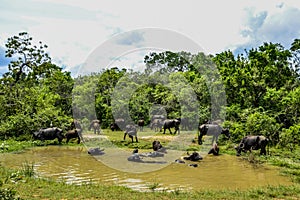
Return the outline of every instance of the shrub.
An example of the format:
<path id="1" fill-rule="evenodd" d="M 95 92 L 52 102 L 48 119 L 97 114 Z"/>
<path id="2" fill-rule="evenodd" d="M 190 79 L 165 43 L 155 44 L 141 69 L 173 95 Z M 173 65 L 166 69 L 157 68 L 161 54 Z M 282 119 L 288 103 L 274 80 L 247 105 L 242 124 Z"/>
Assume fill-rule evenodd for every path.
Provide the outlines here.
<path id="1" fill-rule="evenodd" d="M 295 124 L 297 125 L 292 126 L 287 129 L 283 129 L 281 135 L 280 133 L 279 141 L 279 145 L 285 147 L 290 146 L 292 149 L 295 144 L 299 144 L 300 140 L 300 124 Z"/>

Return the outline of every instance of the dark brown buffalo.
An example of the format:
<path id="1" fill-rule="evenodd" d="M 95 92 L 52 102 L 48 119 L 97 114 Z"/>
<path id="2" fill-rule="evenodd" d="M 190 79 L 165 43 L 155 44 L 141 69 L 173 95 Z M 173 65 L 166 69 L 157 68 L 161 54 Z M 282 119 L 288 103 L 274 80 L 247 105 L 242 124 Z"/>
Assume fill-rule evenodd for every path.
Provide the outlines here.
<path id="1" fill-rule="evenodd" d="M 122 118 L 118 118 L 114 120 L 115 121 L 110 124 L 110 128 L 113 132 L 114 131 L 124 130 L 125 120 Z"/>
<path id="2" fill-rule="evenodd" d="M 154 142 L 153 140 L 152 146 L 153 150 L 159 152 L 163 153 L 167 153 L 166 148 L 163 147 L 160 142 L 155 140 Z"/>
<path id="3" fill-rule="evenodd" d="M 77 143 L 79 144 L 81 140 L 80 137 L 81 139 L 81 134 L 82 130 L 80 129 L 75 129 L 67 131 L 67 133 L 65 135 L 66 139 L 66 143 L 68 143 L 70 139 L 75 138 L 77 138 Z"/>
<path id="4" fill-rule="evenodd" d="M 143 131 L 143 126 L 144 128 L 145 123 L 144 119 L 139 119 L 137 124 L 138 124 L 140 132 L 141 131 Z"/>
<path id="5" fill-rule="evenodd" d="M 181 122 L 180 119 L 166 119 L 165 121 L 164 119 L 163 126 L 164 131 L 163 134 L 165 134 L 166 129 L 168 129 L 171 135 L 172 133 L 171 128 L 175 128 L 175 130 L 174 134 L 176 134 L 177 130 L 179 135 L 180 133 L 180 128 L 179 130 L 180 122 Z"/>
<path id="6" fill-rule="evenodd" d="M 57 138 L 59 143 L 61 143 L 64 137 L 62 129 L 55 127 L 51 127 L 53 128 L 48 128 L 40 129 L 40 130 L 33 133 L 33 135 L 34 139 L 38 139 L 42 141 L 49 140 L 53 140 Z"/>
<path id="7" fill-rule="evenodd" d="M 187 154 L 190 155 L 188 157 L 184 157 L 185 160 L 198 161 L 203 159 L 199 153 L 195 152 L 194 151 L 191 155 Z"/>
<path id="8" fill-rule="evenodd" d="M 81 124 L 79 120 L 73 119 L 70 126 L 70 130 L 75 129 L 82 129 Z"/>
<path id="9" fill-rule="evenodd" d="M 212 154 L 216 156 L 219 155 L 219 148 L 217 144 L 218 143 L 214 143 L 211 149 L 209 150 L 208 154 Z"/>
<path id="10" fill-rule="evenodd" d="M 235 148 L 237 152 L 236 156 L 240 156 L 242 151 L 246 153 L 247 151 L 258 150 L 260 149 L 260 155 L 266 155 L 266 147 L 268 143 L 269 140 L 264 136 L 261 135 L 257 136 L 249 136 L 251 135 L 244 137 L 239 144 L 238 147 Z"/>

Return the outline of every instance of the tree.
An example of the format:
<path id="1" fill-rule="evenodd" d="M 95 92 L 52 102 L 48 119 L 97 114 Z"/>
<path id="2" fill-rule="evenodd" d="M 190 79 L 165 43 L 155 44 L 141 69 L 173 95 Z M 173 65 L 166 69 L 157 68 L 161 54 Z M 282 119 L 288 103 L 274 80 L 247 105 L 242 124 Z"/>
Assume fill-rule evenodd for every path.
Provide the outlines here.
<path id="1" fill-rule="evenodd" d="M 295 81 L 292 70 L 290 69 L 288 61 L 291 56 L 290 50 L 286 50 L 279 44 L 265 43 L 258 48 L 254 48 L 247 52 L 246 51 L 246 56 L 238 55 L 236 59 L 233 54 L 229 51 L 218 54 L 214 59 L 222 76 L 222 78 L 226 87 L 226 93 L 229 104 L 238 104 L 245 108 L 250 107 L 257 108 L 261 106 L 265 108 L 264 101 L 264 97 L 267 92 L 267 88 L 274 88 L 277 90 L 288 85 L 292 85 Z"/>
<path id="2" fill-rule="evenodd" d="M 300 39 L 295 39 L 291 45 L 290 50 L 292 54 L 291 63 L 291 68 L 295 71 L 295 75 L 298 79 L 299 78 L 300 68 Z"/>
<path id="3" fill-rule="evenodd" d="M 51 63 L 51 59 L 44 49 L 48 47 L 40 42 L 38 47 L 31 44 L 32 39 L 25 31 L 16 36 L 10 37 L 7 42 L 6 47 L 7 47 L 6 56 L 13 58 L 8 67 L 8 71 L 0 80 L 0 89 L 3 94 L 0 99 L 1 106 L 2 104 L 0 116 L 1 121 L 0 128 L 0 138 L 13 137 L 17 137 L 29 134 L 41 128 L 49 127 L 51 125 L 63 128 L 67 127 L 71 117 L 71 95 L 73 84 L 73 80 L 69 72 L 63 72 L 61 68 L 56 65 Z"/>
<path id="4" fill-rule="evenodd" d="M 16 83 L 27 78 L 36 80 L 46 72 L 42 64 L 46 63 L 51 61 L 51 59 L 45 50 L 48 46 L 44 44 L 40 41 L 38 46 L 32 44 L 32 37 L 30 37 L 28 33 L 24 32 L 20 32 L 17 36 L 10 37 L 5 45 L 7 49 L 6 52 L 6 57 L 13 58 L 8 67 L 10 71 L 5 74 L 5 76 L 9 76 L 13 78 L 14 82 Z"/>
<path id="5" fill-rule="evenodd" d="M 179 52 L 177 53 L 169 51 L 159 53 L 153 52 L 148 55 L 145 56 L 144 61 L 146 64 L 146 73 L 150 73 L 157 70 L 163 73 L 167 73 L 179 71 L 179 72 L 183 72 L 191 69 L 192 68 L 191 61 L 193 57 L 194 56 L 190 53 L 186 52 Z"/>

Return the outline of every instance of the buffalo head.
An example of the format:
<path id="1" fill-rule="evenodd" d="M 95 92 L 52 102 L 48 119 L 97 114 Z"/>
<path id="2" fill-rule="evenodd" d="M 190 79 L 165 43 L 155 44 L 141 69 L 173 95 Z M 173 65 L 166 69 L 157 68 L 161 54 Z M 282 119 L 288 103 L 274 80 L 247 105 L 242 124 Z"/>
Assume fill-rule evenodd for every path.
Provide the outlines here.
<path id="1" fill-rule="evenodd" d="M 236 156 L 240 156 L 241 155 L 241 151 L 242 151 L 245 145 L 244 143 L 241 143 L 237 146 L 235 146 L 235 149 L 237 152 Z"/>
<path id="2" fill-rule="evenodd" d="M 228 128 L 224 129 L 223 129 L 221 133 L 222 134 L 223 134 L 228 138 L 230 138 L 230 133 Z"/>

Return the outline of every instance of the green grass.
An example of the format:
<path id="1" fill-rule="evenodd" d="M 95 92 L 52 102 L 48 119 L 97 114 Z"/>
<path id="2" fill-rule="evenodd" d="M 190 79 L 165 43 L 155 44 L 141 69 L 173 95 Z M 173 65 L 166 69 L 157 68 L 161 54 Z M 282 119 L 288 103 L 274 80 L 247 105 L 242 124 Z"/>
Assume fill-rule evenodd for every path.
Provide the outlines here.
<path id="1" fill-rule="evenodd" d="M 146 192 L 142 193 L 120 186 L 113 186 L 93 184 L 80 185 L 69 185 L 62 182 L 57 182 L 50 179 L 37 179 L 30 177 L 26 177 L 18 181 L 18 183 L 7 183 L 2 186 L 2 190 L 16 192 L 16 197 L 19 197 L 23 199 L 110 199 L 108 200 L 120 199 L 124 200 L 129 199 L 131 200 L 136 199 L 186 199 L 271 199 L 275 198 L 278 199 L 300 199 L 300 189 L 299 185 L 287 186 L 282 186 L 258 188 L 246 190 L 209 190 L 205 189 L 198 191 L 187 192 L 176 190 L 172 192 L 160 191 L 154 191 L 159 183 L 148 186 L 152 189 L 152 192 Z"/>
<path id="2" fill-rule="evenodd" d="M 41 141 L 18 141 L 11 139 L 7 140 L 0 140 L 0 153 L 14 152 L 16 153 L 21 152 L 25 149 L 27 149 L 36 146 L 40 146 L 42 145 Z"/>
<path id="3" fill-rule="evenodd" d="M 159 140 L 162 145 L 170 149 L 174 149 L 183 148 L 176 146 L 172 146 L 168 144 L 170 142 L 170 138 L 175 137 L 175 135 L 171 135 L 168 133 L 164 134 L 161 132 L 155 132 L 147 128 L 142 132 L 138 132 L 138 142 L 136 142 L 134 137 L 134 142 L 130 141 L 132 140 L 127 135 L 125 140 L 123 140 L 124 135 L 124 131 L 115 131 L 105 130 L 105 134 L 108 138 L 108 142 L 107 140 L 102 140 L 98 138 L 94 138 L 86 139 L 84 143 L 88 146 L 107 146 L 113 145 L 119 148 L 126 149 L 135 149 L 135 148 L 143 150 L 152 150 L 152 143 L 155 139 Z M 185 146 L 183 150 L 188 150 L 190 151 L 195 150 L 199 150 L 199 145 L 195 146 Z M 88 134 L 93 134 L 92 132 L 88 132 Z M 152 136 L 150 137 L 142 137 L 144 136 Z"/>

